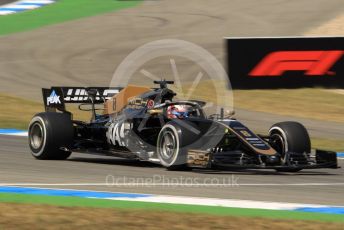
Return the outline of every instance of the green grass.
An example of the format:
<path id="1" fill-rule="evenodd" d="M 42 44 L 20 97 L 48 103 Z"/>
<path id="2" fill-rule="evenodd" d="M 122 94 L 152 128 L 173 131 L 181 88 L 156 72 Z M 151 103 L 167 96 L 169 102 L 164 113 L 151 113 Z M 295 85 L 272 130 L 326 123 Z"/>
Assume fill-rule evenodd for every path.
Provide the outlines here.
<path id="1" fill-rule="evenodd" d="M 234 90 L 234 103 L 236 107 L 257 111 L 283 115 L 327 121 L 344 122 L 344 94 L 340 94 L 333 90 L 327 90 L 316 88 L 309 89 L 305 88 L 306 89 L 294 89 L 264 90 Z"/>
<path id="2" fill-rule="evenodd" d="M 101 0 L 58 0 L 57 2 L 37 9 L 4 16 L 0 16 L 0 35 L 3 35 L 35 29 L 44 26 L 60 23 L 66 21 L 97 15 L 98 14 L 110 12 L 130 7 L 136 6 L 140 1 Z"/>
<path id="3" fill-rule="evenodd" d="M 344 152 L 344 141 L 341 139 L 325 139 L 315 138 L 311 138 L 311 140 L 312 148 L 317 149 L 324 149 L 339 152 Z"/>
<path id="4" fill-rule="evenodd" d="M 9 193 L 0 193 L 0 202 L 36 204 L 42 204 L 55 205 L 69 207 L 84 207 L 107 208 L 139 209 L 161 211 L 168 211 L 177 212 L 210 214 L 214 215 L 231 216 L 256 217 L 260 217 L 278 219 L 310 220 L 333 222 L 344 222 L 343 215 L 337 214 L 327 214 L 291 211 L 274 210 L 252 209 L 238 208 L 218 207 L 210 206 L 192 205 L 174 204 L 154 203 L 146 202 L 128 201 L 110 200 L 86 198 L 55 196 L 17 194 Z"/>

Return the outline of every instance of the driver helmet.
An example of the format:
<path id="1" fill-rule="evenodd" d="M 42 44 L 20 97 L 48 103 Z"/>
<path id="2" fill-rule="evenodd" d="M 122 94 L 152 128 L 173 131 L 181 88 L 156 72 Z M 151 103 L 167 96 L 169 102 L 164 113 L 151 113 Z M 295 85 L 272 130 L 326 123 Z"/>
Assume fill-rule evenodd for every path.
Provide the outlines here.
<path id="1" fill-rule="evenodd" d="M 186 118 L 190 115 L 189 114 L 187 107 L 184 105 L 172 105 L 168 107 L 167 111 L 167 115 L 169 119 L 177 118 L 182 119 L 182 118 Z"/>

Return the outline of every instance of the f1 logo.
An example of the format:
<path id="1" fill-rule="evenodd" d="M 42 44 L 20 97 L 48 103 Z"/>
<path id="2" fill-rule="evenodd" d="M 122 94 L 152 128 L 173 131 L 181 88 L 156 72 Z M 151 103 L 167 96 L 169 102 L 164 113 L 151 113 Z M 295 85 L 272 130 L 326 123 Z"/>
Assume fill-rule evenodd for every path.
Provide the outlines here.
<path id="1" fill-rule="evenodd" d="M 249 74 L 249 76 L 255 77 L 268 76 L 281 76 L 284 72 L 289 71 L 305 71 L 305 75 L 314 76 L 320 76 L 324 75 L 329 74 L 329 69 L 343 56 L 344 50 L 329 50 L 327 51 L 278 51 L 270 53 L 263 58 L 260 63 L 253 68 Z"/>

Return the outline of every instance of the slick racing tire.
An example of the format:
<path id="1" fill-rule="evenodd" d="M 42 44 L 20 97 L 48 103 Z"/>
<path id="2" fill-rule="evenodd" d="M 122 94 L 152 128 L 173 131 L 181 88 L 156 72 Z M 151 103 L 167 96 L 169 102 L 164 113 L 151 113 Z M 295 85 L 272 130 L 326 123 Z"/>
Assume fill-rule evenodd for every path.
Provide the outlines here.
<path id="1" fill-rule="evenodd" d="M 52 112 L 43 112 L 35 115 L 32 119 L 29 125 L 28 133 L 29 145 L 31 153 L 36 159 L 45 160 L 63 160 L 68 158 L 72 154 L 68 150 L 72 146 L 74 133 L 74 130 L 70 115 L 62 113 Z"/>
<path id="2" fill-rule="evenodd" d="M 310 153 L 311 149 L 311 143 L 309 135 L 305 127 L 301 124 L 297 122 L 288 121 L 284 122 L 277 123 L 272 126 L 269 131 L 270 138 L 272 146 L 281 154 L 283 159 L 286 152 L 290 152 L 297 153 L 301 155 L 305 153 Z M 277 169 L 277 171 L 284 172 L 297 172 L 301 169 Z"/>
<path id="3" fill-rule="evenodd" d="M 187 128 L 180 125 L 173 121 L 164 125 L 159 133 L 157 140 L 157 155 L 159 159 L 161 164 L 169 170 L 184 170 L 188 169 L 187 164 L 187 150 L 188 146 L 194 142 L 197 138 L 197 136 L 191 134 Z M 195 126 L 190 123 L 187 125 L 192 125 L 193 128 Z"/>

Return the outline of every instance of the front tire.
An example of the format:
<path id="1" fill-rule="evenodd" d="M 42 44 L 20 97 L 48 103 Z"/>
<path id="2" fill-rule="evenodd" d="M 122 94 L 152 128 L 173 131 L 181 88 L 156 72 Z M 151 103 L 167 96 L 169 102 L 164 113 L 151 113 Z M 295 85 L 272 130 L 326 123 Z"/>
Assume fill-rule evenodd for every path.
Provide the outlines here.
<path id="1" fill-rule="evenodd" d="M 74 130 L 72 122 L 71 117 L 67 114 L 52 112 L 43 112 L 35 115 L 32 119 L 29 125 L 28 133 L 29 145 L 31 153 L 36 159 L 45 160 L 63 160 L 68 158 L 72 153 L 67 149 L 71 148 L 73 142 Z"/>
<path id="2" fill-rule="evenodd" d="M 181 147 L 181 133 L 179 129 L 175 126 L 171 124 L 166 124 L 159 133 L 157 141 L 157 155 L 159 159 L 161 164 L 165 167 L 170 170 L 176 170 L 184 168 L 186 163 L 186 152 Z"/>
<path id="3" fill-rule="evenodd" d="M 284 159 L 287 152 L 291 152 L 296 153 L 302 155 L 305 153 L 310 153 L 311 149 L 311 143 L 309 135 L 305 127 L 301 124 L 297 122 L 288 121 L 286 122 L 282 122 L 274 124 L 270 129 L 269 132 L 271 144 L 281 155 L 282 159 Z M 278 169 L 275 171 L 286 172 L 297 172 L 301 169 Z"/>
<path id="4" fill-rule="evenodd" d="M 171 121 L 163 126 L 158 136 L 157 141 L 157 155 L 159 159 L 161 164 L 169 170 L 184 170 L 191 169 L 187 167 L 187 151 L 197 139 L 199 136 L 190 130 L 198 130 L 196 126 L 190 122 L 184 121 L 183 125 L 178 124 L 177 122 Z"/>

